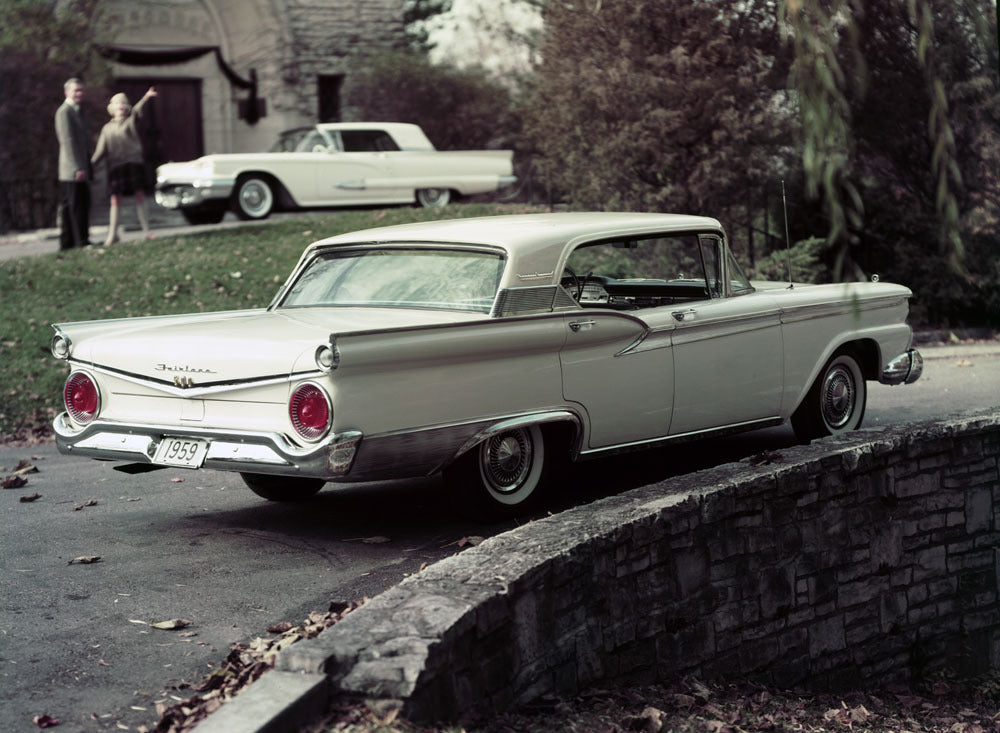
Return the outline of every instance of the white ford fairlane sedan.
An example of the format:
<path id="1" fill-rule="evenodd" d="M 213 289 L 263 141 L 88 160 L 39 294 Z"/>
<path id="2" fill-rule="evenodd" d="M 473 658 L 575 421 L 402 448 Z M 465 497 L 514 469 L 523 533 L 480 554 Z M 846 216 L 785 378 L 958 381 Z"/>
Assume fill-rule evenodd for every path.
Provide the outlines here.
<path id="1" fill-rule="evenodd" d="M 897 385 L 918 379 L 923 365 L 906 321 L 910 289 L 878 282 L 814 285 L 748 282 L 728 247 L 724 229 L 714 218 L 634 213 L 555 213 L 417 223 L 343 234 L 311 244 L 270 305 L 265 309 L 57 324 L 51 350 L 71 367 L 64 391 L 65 410 L 53 423 L 61 452 L 134 464 L 238 471 L 253 491 L 270 500 L 299 500 L 311 496 L 327 483 L 441 474 L 460 498 L 483 512 L 502 515 L 520 511 L 537 498 L 561 462 L 790 421 L 803 440 L 857 429 L 866 408 L 866 379 Z"/>
<path id="2" fill-rule="evenodd" d="M 437 151 L 418 125 L 403 123 L 359 122 L 351 123 L 328 123 L 284 132 L 269 153 L 206 155 L 194 161 L 162 164 L 157 170 L 155 200 L 163 207 L 180 210 L 189 223 L 217 223 L 230 208 L 241 219 L 264 219 L 277 209 L 420 203 L 424 207 L 444 206 L 454 197 L 493 192 L 516 181 L 512 173 L 512 150 Z"/>

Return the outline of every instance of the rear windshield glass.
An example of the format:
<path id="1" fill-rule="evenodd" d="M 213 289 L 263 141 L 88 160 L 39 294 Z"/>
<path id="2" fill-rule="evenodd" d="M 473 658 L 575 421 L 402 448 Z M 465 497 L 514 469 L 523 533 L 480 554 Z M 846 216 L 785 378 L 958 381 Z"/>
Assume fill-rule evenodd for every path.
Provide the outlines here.
<path id="1" fill-rule="evenodd" d="M 448 249 L 394 247 L 390 248 L 344 250 L 321 253 L 307 265 L 291 286 L 279 307 L 329 306 L 426 308 L 473 311 L 487 313 L 491 310 L 503 270 L 504 258 L 496 253 Z"/>

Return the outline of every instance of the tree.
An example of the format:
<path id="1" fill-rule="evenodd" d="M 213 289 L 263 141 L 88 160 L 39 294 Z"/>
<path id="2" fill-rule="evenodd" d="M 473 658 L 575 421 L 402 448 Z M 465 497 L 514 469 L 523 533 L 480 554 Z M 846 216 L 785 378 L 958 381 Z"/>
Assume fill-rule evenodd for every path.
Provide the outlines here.
<path id="1" fill-rule="evenodd" d="M 1000 195 L 1000 86 L 997 81 L 997 46 L 993 2 L 981 0 L 786 0 L 783 10 L 797 51 L 792 77 L 801 113 L 802 159 L 808 192 L 822 200 L 835 271 L 842 277 L 873 271 L 910 285 L 918 292 L 914 302 L 920 318 L 1000 323 L 1000 284 L 987 243 L 996 240 Z"/>
<path id="2" fill-rule="evenodd" d="M 752 196 L 791 159 L 791 118 L 782 88 L 788 70 L 772 6 L 767 1 L 743 3 L 677 0 L 594 1 L 550 0 L 545 11 L 546 32 L 528 122 L 542 174 L 576 207 L 701 213 L 733 220 L 747 218 Z"/>
<path id="3" fill-rule="evenodd" d="M 54 222 L 58 151 L 52 118 L 63 97 L 62 88 L 66 79 L 77 75 L 93 86 L 103 84 L 107 78 L 107 67 L 92 45 L 89 21 L 97 0 L 79 0 L 69 3 L 52 0 L 0 0 L 0 129 L 4 130 L 4 145 L 0 150 L 0 231 L 26 221 L 28 226 L 50 225 Z M 102 105 L 95 95 L 89 95 L 87 115 L 94 119 L 106 118 Z"/>
<path id="4" fill-rule="evenodd" d="M 403 6 L 403 19 L 407 37 L 410 43 L 411 50 L 421 53 L 425 53 L 432 48 L 433 44 L 429 42 L 428 22 L 434 18 L 450 11 L 453 0 L 405 0 Z"/>
<path id="5" fill-rule="evenodd" d="M 393 52 L 364 58 L 358 65 L 358 71 L 349 78 L 345 90 L 345 105 L 351 115 L 357 118 L 418 123 L 438 149 L 470 149 L 507 146 L 513 141 L 515 121 L 512 116 L 510 92 L 481 69 L 474 67 L 458 69 L 451 65 L 431 63 L 425 54 L 410 52 Z"/>

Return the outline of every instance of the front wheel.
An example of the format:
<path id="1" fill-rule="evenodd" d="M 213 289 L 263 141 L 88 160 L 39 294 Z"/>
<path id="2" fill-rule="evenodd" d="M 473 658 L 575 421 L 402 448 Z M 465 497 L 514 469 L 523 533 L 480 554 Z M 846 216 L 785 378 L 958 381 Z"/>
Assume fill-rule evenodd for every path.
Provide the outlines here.
<path id="1" fill-rule="evenodd" d="M 262 177 L 256 176 L 249 176 L 240 179 L 237 183 L 233 196 L 232 207 L 235 214 L 241 219 L 248 220 L 263 219 L 268 217 L 273 209 L 275 201 L 275 195 L 270 183 Z"/>
<path id="2" fill-rule="evenodd" d="M 806 441 L 831 435 L 837 435 L 860 428 L 866 407 L 867 390 L 864 376 L 855 357 L 845 352 L 834 356 L 825 366 L 792 417 L 793 428 L 798 438 Z"/>
<path id="3" fill-rule="evenodd" d="M 463 455 L 444 472 L 444 481 L 460 503 L 482 518 L 506 518 L 522 513 L 536 503 L 548 473 L 545 441 L 540 426 L 529 426 L 504 431 L 491 436 Z"/>
<path id="4" fill-rule="evenodd" d="M 257 495 L 270 501 L 287 502 L 303 501 L 312 497 L 326 484 L 322 479 L 247 473 L 240 473 L 241 477 L 249 488 Z"/>
<path id="5" fill-rule="evenodd" d="M 429 188 L 425 189 L 418 189 L 416 192 L 416 197 L 419 204 L 425 208 L 430 208 L 443 207 L 450 201 L 451 193 L 449 189 L 439 188 Z"/>

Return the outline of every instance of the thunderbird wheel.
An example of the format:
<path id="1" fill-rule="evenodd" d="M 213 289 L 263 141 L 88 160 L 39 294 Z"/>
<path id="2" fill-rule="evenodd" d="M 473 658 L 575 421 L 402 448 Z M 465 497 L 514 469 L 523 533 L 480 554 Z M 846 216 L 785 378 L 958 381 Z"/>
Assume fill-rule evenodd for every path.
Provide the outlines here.
<path id="1" fill-rule="evenodd" d="M 867 392 L 864 376 L 856 359 L 850 354 L 842 353 L 835 356 L 828 362 L 807 394 L 805 399 L 792 417 L 793 428 L 800 439 L 806 440 L 844 433 L 859 428 L 862 422 L 866 406 Z"/>
<path id="2" fill-rule="evenodd" d="M 274 193 L 270 183 L 262 177 L 254 176 L 249 176 L 240 179 L 237 184 L 233 199 L 233 210 L 239 218 L 246 220 L 263 219 L 269 216 L 273 209 L 275 200 Z"/>
<path id="3" fill-rule="evenodd" d="M 418 189 L 416 192 L 416 197 L 419 204 L 425 208 L 431 208 L 442 207 L 448 204 L 450 200 L 451 194 L 449 189 L 437 188 L 428 188 L 426 189 Z"/>
<path id="4" fill-rule="evenodd" d="M 287 502 L 303 501 L 310 498 L 322 489 L 325 483 L 322 479 L 268 475 L 264 474 L 241 473 L 241 477 L 249 488 L 257 495 L 270 501 Z"/>
<path id="5" fill-rule="evenodd" d="M 445 481 L 460 501 L 476 515 L 486 518 L 510 517 L 523 512 L 537 501 L 547 473 L 546 445 L 542 431 L 537 425 L 500 432 L 488 438 L 460 458 L 445 474 Z"/>

